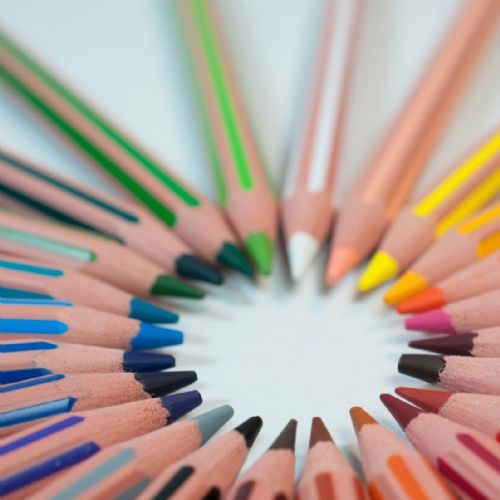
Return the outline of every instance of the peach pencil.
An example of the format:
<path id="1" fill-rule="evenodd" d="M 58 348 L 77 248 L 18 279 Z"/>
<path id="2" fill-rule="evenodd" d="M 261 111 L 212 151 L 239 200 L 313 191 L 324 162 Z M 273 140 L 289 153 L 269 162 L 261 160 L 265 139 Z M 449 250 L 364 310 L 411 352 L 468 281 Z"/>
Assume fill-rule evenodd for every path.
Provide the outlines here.
<path id="1" fill-rule="evenodd" d="M 203 498 L 210 499 L 222 498 L 235 479 L 246 457 L 262 426 L 262 419 L 258 417 L 251 417 L 233 430 L 214 440 L 185 458 L 167 468 L 139 495 L 137 500 L 145 500 L 169 498 L 179 500 L 185 500 Z"/>
<path id="2" fill-rule="evenodd" d="M 436 413 L 441 416 L 448 419 L 480 431 L 493 437 L 500 442 L 500 397 L 493 395 L 443 391 L 402 387 L 399 387 L 394 390 L 400 397 L 404 398 L 425 411 Z"/>
<path id="3" fill-rule="evenodd" d="M 422 255 L 385 295 L 383 300 L 389 305 L 395 305 L 414 296 L 447 277 L 486 257 L 500 249 L 500 203 L 495 203 L 477 214 L 469 218 L 461 224 L 451 229 Z"/>
<path id="4" fill-rule="evenodd" d="M 149 485 L 153 479 L 167 467 L 193 452 L 208 441 L 232 416 L 234 412 L 230 405 L 225 405 L 191 419 L 179 422 L 125 442 L 111 446 L 76 467 L 33 496 L 33 500 L 51 498 L 94 499 L 114 497 L 135 497 Z"/>
<path id="5" fill-rule="evenodd" d="M 0 77 L 8 88 L 19 98 L 48 121 L 72 145 L 105 173 L 113 178 L 120 187 L 128 192 L 143 204 L 165 225 L 172 230 L 202 257 L 210 262 L 216 262 L 249 275 L 253 275 L 253 270 L 237 245 L 237 241 L 219 210 L 205 197 L 179 178 L 171 169 L 123 133 L 47 68 L 37 61 L 3 32 L 0 35 Z"/>
<path id="6" fill-rule="evenodd" d="M 323 421 L 318 417 L 314 417 L 312 421 L 309 446 L 303 467 L 300 480 L 297 487 L 297 500 L 333 500 L 337 499 L 352 500 L 368 500 L 368 495 L 364 486 L 346 459 L 334 443 Z"/>
<path id="7" fill-rule="evenodd" d="M 0 340 L 25 340 L 29 338 L 35 338 L 39 340 L 60 340 L 64 342 L 130 350 L 152 349 L 183 343 L 183 333 L 177 330 L 160 327 L 139 321 L 73 304 L 69 302 L 29 299 L 0 299 Z"/>
<path id="8" fill-rule="evenodd" d="M 447 124 L 457 102 L 463 91 L 476 63 L 497 23 L 500 6 L 496 0 L 467 0 L 423 75 L 392 126 L 384 137 L 368 165 L 341 205 L 337 221 L 325 279 L 327 284 L 333 284 L 364 259 L 378 243 L 388 225 L 392 221 L 403 205 Z"/>
<path id="9" fill-rule="evenodd" d="M 266 175 L 263 159 L 256 141 L 237 79 L 231 55 L 231 47 L 228 43 L 215 2 L 203 0 L 176 2 L 193 71 L 189 73 L 195 77 L 197 91 L 195 100 L 200 104 L 200 110 L 219 196 L 220 203 L 257 268 L 263 274 L 271 274 L 277 219 L 277 204 Z"/>
<path id="10" fill-rule="evenodd" d="M 152 372 L 175 367 L 175 358 L 167 354 L 149 353 L 128 351 L 84 345 L 42 341 L 33 339 L 0 342 L 0 384 L 12 383 L 51 374 L 64 373 L 128 373 Z"/>
<path id="11" fill-rule="evenodd" d="M 301 114 L 290 156 L 281 202 L 282 223 L 291 276 L 295 281 L 301 277 L 325 241 L 334 216 L 333 195 L 335 175 L 343 141 L 344 125 L 351 77 L 360 23 L 361 0 L 327 0 L 325 4 L 321 29 L 312 76 L 307 101 Z"/>
<path id="12" fill-rule="evenodd" d="M 176 420 L 201 404 L 201 396 L 196 390 L 190 392 L 133 402 L 95 410 L 56 417 L 8 437 L 2 442 L 2 454 L 0 458 L 0 469 L 3 475 L 0 490 L 2 496 L 16 492 L 21 494 L 41 482 L 91 457 L 100 451 L 110 446 L 156 430 Z"/>
<path id="13" fill-rule="evenodd" d="M 67 300 L 81 305 L 151 323 L 174 323 L 178 321 L 178 314 L 134 296 L 120 289 L 102 281 L 72 269 L 51 265 L 44 264 L 38 261 L 9 256 L 0 254 L 0 297 L 8 298 L 31 299 Z"/>
<path id="14" fill-rule="evenodd" d="M 12 433 L 46 418 L 65 413 L 75 412 L 116 405 L 131 401 L 166 395 L 193 383 L 198 379 L 194 371 L 180 371 L 178 372 L 130 373 L 82 374 L 55 374 L 4 385 L 0 392 L 5 395 L 5 401 L 0 403 L 0 410 L 2 417 L 2 426 L 5 432 Z"/>
<path id="15" fill-rule="evenodd" d="M 165 273 L 162 268 L 117 242 L 93 233 L 62 224 L 57 224 L 45 219 L 31 217 L 1 210 L 0 215 L 0 252 L 11 254 L 26 258 L 51 262 L 78 270 L 137 295 L 171 295 L 192 298 L 203 298 L 203 292 L 171 275 Z"/>
<path id="16" fill-rule="evenodd" d="M 409 342 L 409 346 L 415 348 L 443 354 L 493 358 L 500 358 L 500 326 L 458 335 L 450 335 L 416 340 Z"/>
<path id="17" fill-rule="evenodd" d="M 461 334 L 477 330 L 496 326 L 500 326 L 500 287 L 499 289 L 453 303 L 446 306 L 428 311 L 409 318 L 405 322 L 405 327 L 410 330 L 418 330 L 433 333 L 440 333 Z"/>
<path id="18" fill-rule="evenodd" d="M 495 253 L 475 263 L 440 281 L 430 288 L 398 304 L 397 311 L 402 314 L 424 312 L 428 310 L 437 308 L 500 288 L 500 251 L 496 251 Z"/>
<path id="19" fill-rule="evenodd" d="M 500 192 L 500 128 L 489 135 L 474 152 L 467 156 L 461 164 L 446 175 L 419 200 L 415 204 L 403 209 L 397 217 L 385 236 L 376 253 L 359 281 L 359 290 L 365 292 L 392 278 L 409 267 L 432 243 L 449 229 L 479 209 L 494 198 Z"/>
<path id="20" fill-rule="evenodd" d="M 30 211 L 35 210 L 62 222 L 97 231 L 117 239 L 163 268 L 186 278 L 197 279 L 216 284 L 222 284 L 222 276 L 196 257 L 190 248 L 163 224 L 146 210 L 135 203 L 128 203 L 104 194 L 94 188 L 52 172 L 36 163 L 4 149 L 0 149 L 0 193 Z"/>
<path id="21" fill-rule="evenodd" d="M 500 358 L 478 358 L 448 355 L 444 356 L 421 354 L 402 354 L 399 360 L 398 367 L 399 372 L 419 379 L 432 384 L 440 384 L 451 390 L 459 392 L 468 392 L 484 394 L 500 395 Z"/>
<path id="22" fill-rule="evenodd" d="M 382 394 L 381 399 L 416 448 L 430 459 L 440 472 L 461 495 L 468 498 L 481 499 L 493 499 L 500 497 L 500 444 L 488 435 L 464 426 L 433 413 L 427 413 L 388 394 Z"/>
<path id="23" fill-rule="evenodd" d="M 226 497 L 229 500 L 255 500 L 266 498 L 292 499 L 294 492 L 295 454 L 296 420 L 290 420 L 271 446 L 231 488 Z"/>
<path id="24" fill-rule="evenodd" d="M 362 465 L 371 497 L 375 499 L 398 499 L 402 500 L 419 498 L 423 500 L 427 498 L 449 500 L 455 498 L 454 494 L 441 476 L 425 457 L 378 422 L 360 407 L 353 407 L 350 411 L 351 418 L 356 432 Z"/>

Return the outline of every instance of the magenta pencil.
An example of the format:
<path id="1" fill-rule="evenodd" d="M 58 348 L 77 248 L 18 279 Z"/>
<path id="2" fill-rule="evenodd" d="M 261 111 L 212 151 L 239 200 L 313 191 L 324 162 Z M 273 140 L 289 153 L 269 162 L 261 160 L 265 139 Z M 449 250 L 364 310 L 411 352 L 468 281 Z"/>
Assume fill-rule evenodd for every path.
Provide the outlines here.
<path id="1" fill-rule="evenodd" d="M 500 396 L 442 391 L 400 387 L 395 390 L 397 394 L 426 411 L 436 413 L 441 416 L 466 426 L 483 432 L 493 437 L 500 442 Z"/>

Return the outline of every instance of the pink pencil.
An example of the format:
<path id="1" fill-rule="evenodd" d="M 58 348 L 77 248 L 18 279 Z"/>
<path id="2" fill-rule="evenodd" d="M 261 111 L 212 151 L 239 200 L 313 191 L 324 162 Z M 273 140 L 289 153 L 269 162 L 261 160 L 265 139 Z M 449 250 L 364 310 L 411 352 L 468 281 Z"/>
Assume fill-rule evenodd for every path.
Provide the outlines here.
<path id="1" fill-rule="evenodd" d="M 389 410 L 417 449 L 426 455 L 455 488 L 466 498 L 481 499 L 493 499 L 500 498 L 500 444 L 488 435 L 468 428 L 432 413 L 427 413 L 388 394 L 383 394 L 380 399 Z"/>
<path id="2" fill-rule="evenodd" d="M 493 437 L 500 442 L 500 397 L 492 395 L 464 393 L 399 387 L 394 391 L 400 396 L 423 409 L 424 411 L 436 413 L 441 416 L 448 419 L 480 431 Z"/>
<path id="3" fill-rule="evenodd" d="M 473 332 L 478 329 L 488 328 L 500 325 L 500 288 L 493 291 L 457 302 L 443 307 L 419 314 L 405 321 L 405 327 L 410 330 L 417 330 L 432 333 L 442 333 L 459 334 Z"/>
<path id="4" fill-rule="evenodd" d="M 70 467 L 88 459 L 106 447 L 154 431 L 179 418 L 201 404 L 201 397 L 197 390 L 180 394 L 146 400 L 54 418 L 8 437 L 2 443 L 2 455 L 0 455 L 0 469 L 2 473 L 2 481 L 0 485 L 0 495 L 14 494 L 27 496 L 29 492 L 33 493 L 53 477 Z"/>
<path id="5" fill-rule="evenodd" d="M 421 354 L 402 354 L 399 360 L 398 367 L 399 372 L 433 384 L 440 384 L 454 391 L 463 392 L 470 392 L 484 394 L 500 395 L 500 358 L 476 358 L 460 356 L 444 356 Z"/>

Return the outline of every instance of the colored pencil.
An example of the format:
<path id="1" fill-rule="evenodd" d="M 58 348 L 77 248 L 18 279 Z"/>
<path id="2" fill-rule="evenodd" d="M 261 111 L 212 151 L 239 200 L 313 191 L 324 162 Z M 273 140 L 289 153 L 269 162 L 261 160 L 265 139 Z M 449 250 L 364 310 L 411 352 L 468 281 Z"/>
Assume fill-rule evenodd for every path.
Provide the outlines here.
<path id="1" fill-rule="evenodd" d="M 200 103 L 200 110 L 220 202 L 233 226 L 259 271 L 266 275 L 271 274 L 277 219 L 277 204 L 266 177 L 264 166 L 236 76 L 231 55 L 231 49 L 225 36 L 219 13 L 214 2 L 203 0 L 189 0 L 176 2 L 189 58 L 193 69 L 190 73 L 196 80 L 196 101 Z"/>
<path id="2" fill-rule="evenodd" d="M 475 331 L 477 329 L 482 329 L 496 326 L 500 326 L 500 287 L 499 289 L 435 309 L 417 315 L 407 319 L 405 322 L 405 327 L 410 330 L 418 330 L 435 333 L 440 333 L 461 334 Z"/>
<path id="3" fill-rule="evenodd" d="M 172 355 L 164 354 L 124 351 L 119 349 L 105 348 L 85 345 L 40 341 L 34 339 L 23 341 L 0 342 L 0 384 L 12 383 L 41 376 L 60 373 L 127 373 L 152 372 L 175 367 L 175 359 Z"/>
<path id="4" fill-rule="evenodd" d="M 45 479 L 53 477 L 70 467 L 88 459 L 106 447 L 146 434 L 176 420 L 201 404 L 201 396 L 196 390 L 184 393 L 140 401 L 54 418 L 13 435 L 3 441 L 0 459 L 0 469 L 3 473 L 0 494 L 5 495 L 17 492 L 25 493 L 32 486 L 38 489 Z"/>
<path id="5" fill-rule="evenodd" d="M 329 0 L 325 2 L 320 36 L 307 101 L 300 116 L 289 160 L 281 202 L 281 212 L 283 229 L 291 275 L 294 280 L 299 280 L 325 241 L 331 226 L 334 214 L 333 197 L 336 170 L 342 146 L 350 83 L 358 35 L 361 6 L 361 0 Z"/>
<path id="6" fill-rule="evenodd" d="M 31 498 L 36 499 L 58 498 L 87 499 L 126 497 L 134 498 L 142 491 L 167 467 L 193 452 L 208 441 L 232 416 L 235 411 L 228 405 L 224 405 L 190 420 L 179 422 L 125 442 L 114 445 L 100 452 L 90 459 L 75 467 L 71 471 L 49 485 Z"/>
<path id="7" fill-rule="evenodd" d="M 70 89 L 48 69 L 38 62 L 3 32 L 0 35 L 0 76 L 9 89 L 45 118 L 74 146 L 89 158 L 91 162 L 113 178 L 119 185 L 142 203 L 201 256 L 211 262 L 217 262 L 252 276 L 253 270 L 237 245 L 236 240 L 219 210 L 206 198 L 189 186 L 171 171 L 165 164 L 160 162 L 120 131 L 91 106 Z"/>
<path id="8" fill-rule="evenodd" d="M 68 300 L 77 304 L 151 323 L 174 323 L 178 321 L 178 314 L 131 295 L 124 291 L 100 280 L 71 269 L 46 265 L 37 261 L 9 256 L 0 255 L 0 297 L 9 298 L 26 299 Z"/>
<path id="9" fill-rule="evenodd" d="M 368 495 L 364 486 L 346 459 L 335 444 L 322 420 L 318 417 L 314 417 L 312 421 L 309 446 L 303 467 L 301 477 L 297 487 L 297 500 L 333 500 L 337 499 L 352 500 L 368 500 Z"/>
<path id="10" fill-rule="evenodd" d="M 61 374 L 49 375 L 2 386 L 0 393 L 4 394 L 6 399 L 0 405 L 3 423 L 3 432 L 11 434 L 49 417 L 65 413 L 76 412 L 116 405 L 131 401 L 167 395 L 191 384 L 198 380 L 194 371 L 179 371 L 177 372 L 82 374 Z"/>
<path id="11" fill-rule="evenodd" d="M 423 312 L 478 295 L 500 288 L 500 250 L 493 254 L 436 283 L 433 287 L 429 288 L 405 301 L 398 304 L 397 311 L 402 314 Z"/>
<path id="12" fill-rule="evenodd" d="M 493 394 L 500 395 L 500 380 L 498 376 L 500 372 L 500 358 L 478 358 L 448 355 L 444 356 L 421 354 L 402 354 L 399 360 L 398 367 L 399 372 L 433 384 L 440 384 L 451 390 L 459 392 L 470 392 L 482 394 Z"/>
<path id="13" fill-rule="evenodd" d="M 403 205 L 441 135 L 482 51 L 495 27 L 500 6 L 496 0 L 467 0 L 434 56 L 415 89 L 371 158 L 367 167 L 362 173 L 341 205 L 338 216 L 325 278 L 326 283 L 330 285 L 338 281 L 351 269 L 360 263 L 378 243 L 387 227 Z"/>
<path id="14" fill-rule="evenodd" d="M 381 399 L 416 448 L 426 455 L 459 493 L 466 498 L 483 499 L 500 498 L 500 445 L 490 436 L 451 421 L 433 413 L 427 413 L 388 394 L 382 394 Z"/>
<path id="15" fill-rule="evenodd" d="M 262 419 L 258 417 L 251 417 L 233 430 L 214 440 L 185 458 L 167 468 L 139 495 L 137 500 L 157 500 L 166 498 L 187 499 L 202 498 L 211 499 L 222 498 L 235 479 L 248 453 L 262 426 Z"/>
<path id="16" fill-rule="evenodd" d="M 424 456 L 378 422 L 360 407 L 353 407 L 350 411 L 351 418 L 356 432 L 363 470 L 371 497 L 375 499 L 446 499 L 450 500 L 456 497 L 437 471 Z"/>
<path id="17" fill-rule="evenodd" d="M 0 340 L 24 340 L 32 338 L 51 341 L 60 339 L 64 342 L 130 350 L 152 349 L 183 343 L 183 333 L 177 330 L 164 328 L 135 320 L 73 304 L 68 302 L 30 299 L 0 299 Z"/>
<path id="18" fill-rule="evenodd" d="M 226 497 L 229 500 L 256 500 L 265 498 L 274 499 L 292 499 L 294 495 L 295 451 L 295 445 L 297 421 L 292 419 L 288 423 L 270 447 L 231 488 Z"/>
<path id="19" fill-rule="evenodd" d="M 484 141 L 455 168 L 436 184 L 419 200 L 401 211 L 388 231 L 358 284 L 360 291 L 366 292 L 404 271 L 440 237 L 449 229 L 459 223 L 489 202 L 500 192 L 500 128 Z"/>
<path id="20" fill-rule="evenodd" d="M 495 358 L 500 357 L 500 326 L 481 330 L 471 333 L 456 335 L 449 335 L 426 339 L 420 339 L 409 342 L 409 346 L 414 348 L 421 349 L 443 354 Z"/>
<path id="21" fill-rule="evenodd" d="M 384 300 L 389 305 L 395 305 L 414 296 L 435 284 L 441 280 L 486 257 L 500 249 L 500 203 L 495 203 L 478 214 L 471 217 L 457 227 L 451 229 L 422 255 L 385 295 Z"/>
<path id="22" fill-rule="evenodd" d="M 203 297 L 203 292 L 173 276 L 165 273 L 160 267 L 117 242 L 92 233 L 63 224 L 57 224 L 41 218 L 35 218 L 0 210 L 0 252 L 17 255 L 25 258 L 52 262 L 81 271 L 137 295 L 172 295 L 198 299 Z"/>
<path id="23" fill-rule="evenodd" d="M 14 200 L 29 211 L 40 212 L 57 220 L 89 230 L 94 230 L 117 239 L 163 268 L 186 278 L 202 280 L 214 284 L 221 284 L 223 280 L 220 274 L 194 256 L 191 249 L 163 224 L 146 210 L 135 203 L 126 203 L 103 193 L 98 190 L 55 173 L 31 161 L 0 148 L 0 193 Z"/>

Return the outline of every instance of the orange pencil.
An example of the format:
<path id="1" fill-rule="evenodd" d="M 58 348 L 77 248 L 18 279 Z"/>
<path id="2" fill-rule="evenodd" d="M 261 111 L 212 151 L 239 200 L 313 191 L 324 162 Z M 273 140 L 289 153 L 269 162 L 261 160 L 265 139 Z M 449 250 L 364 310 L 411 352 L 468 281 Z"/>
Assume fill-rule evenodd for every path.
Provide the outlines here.
<path id="1" fill-rule="evenodd" d="M 235 479 L 248 453 L 262 426 L 262 419 L 258 417 L 251 417 L 233 430 L 214 440 L 185 458 L 169 467 L 154 480 L 139 496 L 137 500 L 145 500 L 169 498 L 179 500 L 222 498 Z"/>
<path id="2" fill-rule="evenodd" d="M 309 448 L 302 471 L 300 481 L 297 487 L 297 500 L 333 500 L 337 499 L 350 500 L 368 500 L 368 495 L 364 486 L 355 472 L 335 444 L 323 422 L 319 417 L 314 417 L 312 421 Z"/>
<path id="3" fill-rule="evenodd" d="M 360 263 L 373 249 L 407 198 L 442 133 L 479 57 L 496 25 L 500 5 L 497 0 L 468 0 L 441 44 L 422 78 L 362 174 L 341 206 L 337 221 L 325 279 L 326 283 L 330 285 L 338 281 L 351 269 Z"/>
<path id="4" fill-rule="evenodd" d="M 295 454 L 295 441 L 297 424 L 296 420 L 290 420 L 266 453 L 262 455 L 236 483 L 230 490 L 226 497 L 229 500 L 256 500 L 265 498 L 282 499 L 292 499 L 294 490 Z"/>
<path id="5" fill-rule="evenodd" d="M 384 296 L 384 301 L 389 305 L 395 305 L 414 296 L 447 277 L 476 262 L 486 257 L 500 249 L 500 203 L 495 203 L 479 213 L 471 217 L 458 226 L 450 230 L 421 256 Z"/>
<path id="6" fill-rule="evenodd" d="M 449 500 L 456 498 L 444 480 L 425 457 L 379 423 L 360 407 L 353 407 L 350 411 L 351 418 L 357 435 L 360 455 L 364 473 L 367 481 L 370 494 L 375 499 L 399 500 L 422 499 L 445 499 Z"/>

